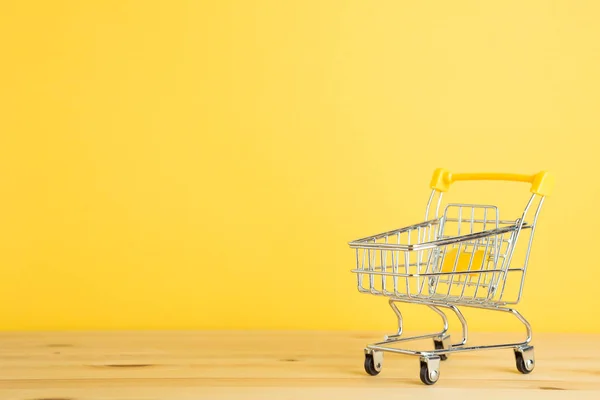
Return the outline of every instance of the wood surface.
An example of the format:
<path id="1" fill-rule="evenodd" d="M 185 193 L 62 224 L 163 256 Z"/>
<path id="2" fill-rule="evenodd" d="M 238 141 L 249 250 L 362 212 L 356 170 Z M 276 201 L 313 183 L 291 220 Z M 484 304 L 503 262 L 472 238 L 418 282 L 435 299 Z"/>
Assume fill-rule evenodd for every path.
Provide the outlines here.
<path id="1" fill-rule="evenodd" d="M 536 368 L 530 375 L 522 375 L 516 371 L 512 349 L 494 350 L 455 354 L 442 363 L 440 380 L 433 386 L 424 386 L 418 378 L 419 362 L 417 357 L 386 353 L 382 372 L 376 377 L 368 376 L 363 369 L 365 344 L 381 340 L 382 332 L 337 332 L 181 331 L 155 332 L 138 332 L 0 333 L 0 399 L 32 399 L 56 400 L 63 399 L 327 399 L 509 399 L 600 399 L 600 335 L 536 334 L 532 343 L 535 347 Z M 472 334 L 474 344 L 518 340 L 519 334 Z M 433 347 L 428 340 L 411 347 Z"/>

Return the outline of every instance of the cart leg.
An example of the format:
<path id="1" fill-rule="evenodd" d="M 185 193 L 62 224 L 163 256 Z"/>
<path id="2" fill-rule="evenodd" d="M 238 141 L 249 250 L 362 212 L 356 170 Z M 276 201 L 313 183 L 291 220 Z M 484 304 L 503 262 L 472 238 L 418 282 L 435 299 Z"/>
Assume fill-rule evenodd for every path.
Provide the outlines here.
<path id="1" fill-rule="evenodd" d="M 443 329 L 439 334 L 439 336 L 444 336 L 448 330 L 449 326 L 447 317 L 444 312 L 440 310 L 440 309 L 433 305 L 428 305 L 428 307 L 437 313 L 442 318 L 443 322 Z"/>
<path id="2" fill-rule="evenodd" d="M 526 339 L 524 343 L 522 344 L 527 344 L 531 341 L 532 335 L 532 331 L 531 326 L 527 320 L 516 310 L 514 309 L 509 308 L 505 309 L 500 309 L 500 310 L 511 313 L 512 314 L 525 326 L 526 330 Z"/>
<path id="3" fill-rule="evenodd" d="M 390 306 L 396 315 L 398 320 L 398 331 L 394 334 L 385 336 L 384 340 L 388 341 L 392 341 L 397 339 L 401 337 L 403 330 L 403 320 L 402 315 L 399 309 L 396 304 L 397 300 L 391 299 L 389 301 Z M 447 317 L 444 312 L 440 310 L 437 306 L 428 304 L 427 306 L 438 314 L 442 318 L 443 324 L 443 330 L 437 333 L 432 334 L 431 336 L 437 336 L 441 337 L 445 335 L 448 330 L 449 326 Z"/>
<path id="4" fill-rule="evenodd" d="M 387 335 L 385 336 L 385 340 L 387 340 L 397 338 L 401 336 L 403 331 L 403 322 L 402 315 L 395 302 L 393 299 L 389 299 L 389 304 L 392 309 L 397 317 L 398 323 L 398 329 L 396 333 L 392 335 Z"/>
<path id="5" fill-rule="evenodd" d="M 468 326 L 465 318 L 461 311 L 456 306 L 452 305 L 447 305 L 449 306 L 441 306 L 451 309 L 455 314 L 461 323 L 462 329 L 462 338 L 461 342 L 453 344 L 451 345 L 455 347 L 464 345 L 467 341 L 468 337 Z"/>

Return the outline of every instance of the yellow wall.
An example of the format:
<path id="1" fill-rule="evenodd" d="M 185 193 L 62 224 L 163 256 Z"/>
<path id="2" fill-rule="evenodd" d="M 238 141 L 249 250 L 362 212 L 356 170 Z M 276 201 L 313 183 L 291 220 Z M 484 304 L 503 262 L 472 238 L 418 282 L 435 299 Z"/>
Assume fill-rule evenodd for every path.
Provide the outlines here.
<path id="1" fill-rule="evenodd" d="M 422 220 L 431 173 L 437 166 L 457 171 L 555 172 L 558 188 L 542 213 L 521 309 L 538 331 L 600 331 L 597 315 L 600 270 L 594 251 L 598 246 L 599 147 L 600 101 L 600 3 L 593 1 L 277 1 L 13 1 L 3 2 L 0 25 L 2 63 L 0 69 L 0 329 L 230 328 L 393 329 L 394 319 L 383 299 L 358 294 L 352 273 L 354 255 L 347 241 Z M 525 185 L 462 185 L 455 200 L 498 201 L 518 210 L 528 195 Z M 469 313 L 475 330 L 507 330 L 516 327 L 492 316 Z M 410 307 L 406 328 L 433 327 L 437 321 Z"/>

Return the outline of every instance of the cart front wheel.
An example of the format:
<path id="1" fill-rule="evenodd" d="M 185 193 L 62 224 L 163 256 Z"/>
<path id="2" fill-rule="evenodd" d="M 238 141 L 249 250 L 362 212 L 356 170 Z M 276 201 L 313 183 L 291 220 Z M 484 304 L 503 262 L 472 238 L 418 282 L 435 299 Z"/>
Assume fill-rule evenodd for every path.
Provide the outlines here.
<path id="1" fill-rule="evenodd" d="M 381 357 L 376 357 L 379 359 L 376 361 L 373 354 L 365 354 L 364 368 L 367 373 L 372 376 L 376 376 L 380 373 L 382 368 L 382 364 Z"/>
<path id="2" fill-rule="evenodd" d="M 433 385 L 438 381 L 440 373 L 439 366 L 441 359 L 440 357 L 435 357 L 431 358 L 421 358 L 420 365 L 420 378 L 423 383 L 427 385 Z"/>

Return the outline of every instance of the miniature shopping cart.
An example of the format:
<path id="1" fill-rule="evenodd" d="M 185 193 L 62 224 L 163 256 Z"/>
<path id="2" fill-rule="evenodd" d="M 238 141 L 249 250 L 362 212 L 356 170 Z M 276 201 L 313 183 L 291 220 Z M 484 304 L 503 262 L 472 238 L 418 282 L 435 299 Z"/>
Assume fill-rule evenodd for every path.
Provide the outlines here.
<path id="1" fill-rule="evenodd" d="M 389 352 L 420 356 L 420 380 L 427 385 L 435 384 L 440 374 L 440 361 L 455 353 L 485 349 L 514 348 L 517 370 L 528 375 L 534 368 L 534 349 L 531 344 L 531 326 L 523 316 L 511 306 L 517 304 L 521 299 L 535 228 L 544 199 L 552 191 L 553 179 L 546 171 L 531 175 L 492 173 L 468 173 L 454 174 L 440 168 L 434 172 L 431 184 L 432 192 L 426 207 L 425 222 L 353 241 L 348 244 L 356 251 L 356 269 L 351 271 L 357 274 L 359 292 L 388 297 L 390 305 L 398 319 L 397 333 L 385 337 L 384 341 L 368 345 L 365 349 L 365 371 L 371 375 L 378 375 L 382 368 L 383 352 Z M 492 180 L 516 181 L 530 183 L 532 195 L 519 218 L 512 220 L 500 219 L 498 207 L 492 205 L 458 204 L 451 203 L 442 206 L 443 195 L 455 181 Z M 522 342 L 467 346 L 468 329 L 466 320 L 460 310 L 462 306 L 505 312 L 513 315 L 526 327 L 526 339 Z M 431 309 L 443 319 L 443 330 L 432 334 L 402 338 L 402 314 L 397 306 L 398 302 L 421 304 Z M 448 333 L 448 320 L 442 309 L 450 309 L 462 324 L 462 340 L 453 344 Z M 396 347 L 400 342 L 433 338 L 433 349 L 413 350 Z M 523 243 L 517 250 L 517 243 Z"/>

